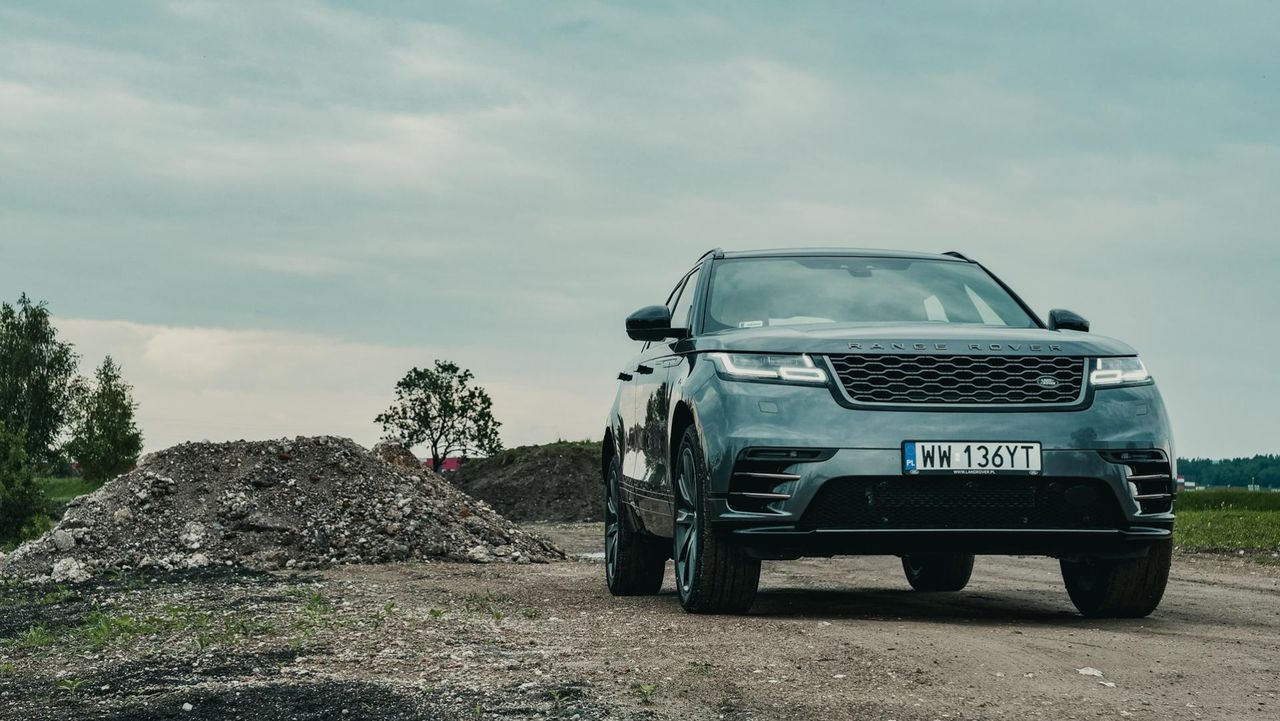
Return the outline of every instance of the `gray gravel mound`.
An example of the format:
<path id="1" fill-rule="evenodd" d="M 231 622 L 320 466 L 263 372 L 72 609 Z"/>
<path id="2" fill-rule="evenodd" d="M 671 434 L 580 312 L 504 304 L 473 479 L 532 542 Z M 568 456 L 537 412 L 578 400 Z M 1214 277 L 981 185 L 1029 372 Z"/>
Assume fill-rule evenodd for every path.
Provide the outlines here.
<path id="1" fill-rule="evenodd" d="M 551 444 L 510 449 L 487 458 L 471 460 L 449 475 L 449 481 L 470 496 L 487 501 L 506 517 L 521 522 L 545 521 L 562 522 L 603 520 L 604 503 L 600 444 L 592 442 L 560 442 Z"/>
<path id="2" fill-rule="evenodd" d="M 482 501 L 474 500 L 431 472 L 390 464 L 348 439 L 329 437 L 301 438 L 266 442 L 186 443 L 145 457 L 137 469 L 72 502 L 57 527 L 0 559 L 0 575 L 77 583 L 114 570 L 199 568 L 213 565 L 256 569 L 311 568 L 344 563 L 377 563 L 418 559 L 457 561 L 534 563 L 564 558 L 564 554 L 548 541 L 521 530 Z"/>

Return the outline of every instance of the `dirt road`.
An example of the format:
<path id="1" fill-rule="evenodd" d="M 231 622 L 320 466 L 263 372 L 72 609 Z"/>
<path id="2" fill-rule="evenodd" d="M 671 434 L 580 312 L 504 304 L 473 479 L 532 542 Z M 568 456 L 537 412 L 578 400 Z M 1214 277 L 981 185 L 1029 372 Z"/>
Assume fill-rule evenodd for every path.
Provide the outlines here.
<path id="1" fill-rule="evenodd" d="M 610 599 L 596 581 L 599 566 L 559 565 L 539 592 L 577 597 L 587 613 L 565 641 L 575 657 L 604 661 L 615 655 L 654 678 L 670 678 L 672 714 L 737 710 L 762 718 L 1045 718 L 1276 719 L 1280 710 L 1280 569 L 1230 557 L 1180 556 L 1164 603 L 1153 617 L 1136 621 L 1090 621 L 1076 615 L 1063 589 L 1056 562 L 1045 558 L 979 558 L 970 587 L 957 594 L 921 594 L 909 591 L 896 558 L 844 558 L 765 564 L 761 594 L 749 619 L 693 617 L 681 613 L 671 587 L 655 599 Z M 595 550 L 594 528 L 548 529 L 570 550 Z M 694 661 L 711 664 L 705 675 L 692 672 Z M 1081 668 L 1099 669 L 1103 676 L 1081 675 Z"/>
<path id="2" fill-rule="evenodd" d="M 214 576 L 93 585 L 40 598 L 10 594 L 0 606 L 0 633 L 20 640 L 0 647 L 0 718 L 199 719 L 484 719 L 488 718 L 623 719 L 1280 719 L 1280 568 L 1233 557 L 1181 556 L 1164 604 L 1152 618 L 1136 621 L 1088 621 L 1074 614 L 1052 560 L 1029 558 L 979 558 L 970 588 L 958 594 L 919 594 L 909 591 L 895 558 L 853 558 L 766 564 L 760 600 L 747 618 L 684 615 L 670 588 L 656 598 L 614 599 L 603 589 L 601 561 L 587 559 L 542 565 L 416 564 L 350 567 L 302 575 Z M 572 552 L 596 551 L 599 525 L 543 527 Z M 34 639 L 22 629 L 37 621 L 51 633 Z"/>

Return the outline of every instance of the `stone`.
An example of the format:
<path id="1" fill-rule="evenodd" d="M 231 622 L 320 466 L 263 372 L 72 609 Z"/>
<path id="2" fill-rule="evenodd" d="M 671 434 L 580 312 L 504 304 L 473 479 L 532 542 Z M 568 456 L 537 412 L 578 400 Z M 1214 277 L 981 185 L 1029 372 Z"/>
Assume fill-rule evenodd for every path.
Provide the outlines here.
<path id="1" fill-rule="evenodd" d="M 495 559 L 484 544 L 478 544 L 469 549 L 467 554 L 467 558 L 470 562 L 477 563 L 490 563 Z"/>
<path id="2" fill-rule="evenodd" d="M 75 545 L 75 540 L 71 533 L 63 529 L 59 529 L 52 532 L 52 540 L 57 550 L 64 553 L 72 549 Z"/>
<path id="3" fill-rule="evenodd" d="M 179 537 L 179 541 L 183 547 L 189 550 L 196 550 L 202 547 L 205 536 L 205 528 L 203 524 L 193 521 L 185 524 L 182 532 Z"/>
<path id="4" fill-rule="evenodd" d="M 73 558 L 63 558 L 54 563 L 51 574 L 51 579 L 56 583 L 81 583 L 87 581 L 91 576 L 81 561 Z"/>

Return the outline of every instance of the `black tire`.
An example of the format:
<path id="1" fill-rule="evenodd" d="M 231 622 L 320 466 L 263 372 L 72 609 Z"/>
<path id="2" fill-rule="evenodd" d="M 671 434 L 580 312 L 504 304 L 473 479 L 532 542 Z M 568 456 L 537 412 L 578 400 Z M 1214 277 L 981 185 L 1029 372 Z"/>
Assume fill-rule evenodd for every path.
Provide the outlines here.
<path id="1" fill-rule="evenodd" d="M 634 529 L 630 514 L 622 503 L 620 494 L 621 470 L 619 459 L 615 456 L 611 462 L 605 493 L 605 565 L 606 583 L 612 595 L 621 596 L 655 595 L 661 590 L 667 557 L 664 542 L 645 535 Z"/>
<path id="2" fill-rule="evenodd" d="M 1165 591 L 1171 566 L 1172 541 L 1162 541 L 1151 545 L 1146 556 L 1141 558 L 1117 560 L 1085 559 L 1059 562 L 1068 593 L 1073 603 L 1082 615 L 1092 618 L 1138 618 L 1147 616 L 1157 608 Z"/>
<path id="3" fill-rule="evenodd" d="M 761 562 L 751 558 L 727 539 L 714 533 L 706 521 L 710 512 L 707 490 L 708 474 L 704 456 L 695 428 L 691 426 L 683 434 L 676 457 L 677 461 L 673 470 L 675 513 L 672 556 L 675 560 L 677 594 L 684 610 L 691 613 L 736 614 L 746 613 L 754 602 L 758 587 Z"/>
<path id="4" fill-rule="evenodd" d="M 950 592 L 962 590 L 970 579 L 974 562 L 974 555 L 954 553 L 909 555 L 902 557 L 902 566 L 907 579 L 914 590 L 924 592 Z"/>

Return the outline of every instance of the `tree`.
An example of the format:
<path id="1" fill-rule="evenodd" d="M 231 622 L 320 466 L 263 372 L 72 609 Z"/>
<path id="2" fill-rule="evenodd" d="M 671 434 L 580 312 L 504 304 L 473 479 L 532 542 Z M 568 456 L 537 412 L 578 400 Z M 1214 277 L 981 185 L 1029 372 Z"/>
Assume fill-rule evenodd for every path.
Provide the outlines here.
<path id="1" fill-rule="evenodd" d="M 474 374 L 451 362 L 436 360 L 432 369 L 412 368 L 396 385 L 396 402 L 386 411 L 374 419 L 383 426 L 386 440 L 398 442 L 411 449 L 425 442 L 430 447 L 433 469 L 439 471 L 445 459 L 455 454 L 468 455 L 476 454 L 490 455 L 503 449 L 498 432 L 500 424 L 493 416 L 491 399 L 483 388 L 470 386 Z"/>
<path id="2" fill-rule="evenodd" d="M 55 461 L 58 441 L 69 420 L 74 381 L 78 360 L 71 344 L 60 341 L 45 303 L 34 304 L 22 293 L 15 306 L 0 302 L 0 419 L 12 433 L 21 435 L 27 462 L 44 467 Z"/>
<path id="3" fill-rule="evenodd" d="M 35 483 L 32 470 L 28 464 L 22 436 L 7 429 L 4 423 L 0 421 L 0 543 L 18 540 L 24 536 L 24 530 L 43 509 L 45 504 L 43 495 Z"/>
<path id="4" fill-rule="evenodd" d="M 108 355 L 96 372 L 93 386 L 81 393 L 71 441 L 67 445 L 67 450 L 79 464 L 83 475 L 88 480 L 99 482 L 107 480 L 127 471 L 135 465 L 143 446 L 143 438 L 134 421 L 134 412 L 137 407 L 132 398 L 132 387 L 122 379 L 119 365 Z"/>

